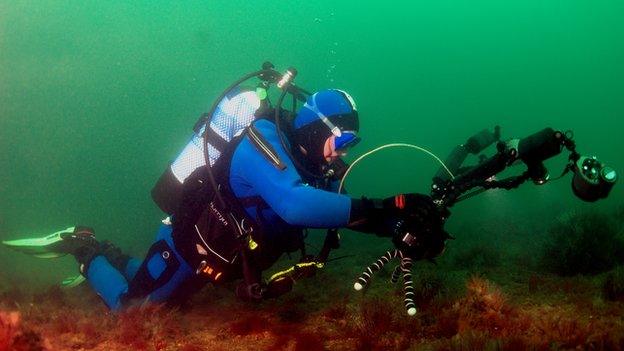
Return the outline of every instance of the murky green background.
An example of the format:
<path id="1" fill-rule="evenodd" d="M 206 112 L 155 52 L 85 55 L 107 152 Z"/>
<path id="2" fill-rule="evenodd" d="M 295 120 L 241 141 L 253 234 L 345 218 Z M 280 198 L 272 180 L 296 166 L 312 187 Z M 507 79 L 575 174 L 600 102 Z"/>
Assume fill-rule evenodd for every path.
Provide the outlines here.
<path id="1" fill-rule="evenodd" d="M 92 224 L 101 238 L 113 239 L 136 255 L 145 253 L 162 216 L 148 195 L 154 182 L 187 141 L 194 121 L 229 83 L 270 59 L 280 70 L 292 65 L 300 71 L 297 82 L 310 90 L 331 87 L 346 89 L 355 97 L 360 111 L 363 141 L 350 157 L 386 142 L 409 142 L 424 146 L 442 157 L 476 131 L 500 123 L 504 138 L 523 137 L 547 126 L 574 130 L 579 152 L 595 154 L 621 172 L 624 164 L 622 133 L 624 109 L 624 1 L 406 1 L 402 2 L 320 1 L 0 1 L 0 239 L 47 233 L 75 224 Z M 576 199 L 569 188 L 570 177 L 542 187 L 527 185 L 513 192 L 495 191 L 456 206 L 447 228 L 459 238 L 453 246 L 482 231 L 497 245 L 523 250 L 542 235 L 552 217 L 570 209 L 605 209 L 622 204 L 623 187 L 618 184 L 607 201 L 588 205 Z M 384 196 L 407 191 L 427 192 L 436 164 L 422 154 L 407 149 L 383 152 L 361 163 L 347 183 L 353 195 Z M 35 260 L 0 248 L 0 281 L 14 285 L 51 283 L 76 270 L 72 259 L 52 261 Z M 563 155 L 547 163 L 553 175 L 560 173 L 567 156 Z M 354 240 L 342 251 L 357 250 Z"/>

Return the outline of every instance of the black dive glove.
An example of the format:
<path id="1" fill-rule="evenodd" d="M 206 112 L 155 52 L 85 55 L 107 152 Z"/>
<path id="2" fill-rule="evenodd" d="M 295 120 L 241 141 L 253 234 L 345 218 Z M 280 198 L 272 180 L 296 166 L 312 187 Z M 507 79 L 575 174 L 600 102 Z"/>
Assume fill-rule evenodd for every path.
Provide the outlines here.
<path id="1" fill-rule="evenodd" d="M 443 229 L 444 221 L 449 215 L 447 208 L 439 209 L 428 195 L 413 193 L 409 194 L 402 194 L 381 200 L 364 198 L 352 200 L 351 214 L 349 228 L 360 232 L 374 233 L 379 236 L 391 237 L 395 246 L 414 258 L 428 258 L 435 257 L 443 250 L 445 240 L 451 238 Z"/>
<path id="2" fill-rule="evenodd" d="M 394 226 L 398 220 L 403 220 L 414 217 L 425 218 L 432 214 L 434 214 L 437 210 L 430 197 L 422 194 L 412 193 L 410 194 L 401 194 L 384 199 L 371 199 L 364 197 L 360 199 L 352 199 L 350 218 L 348 228 L 358 231 L 369 233 L 374 233 L 379 236 L 389 237 L 393 236 Z"/>

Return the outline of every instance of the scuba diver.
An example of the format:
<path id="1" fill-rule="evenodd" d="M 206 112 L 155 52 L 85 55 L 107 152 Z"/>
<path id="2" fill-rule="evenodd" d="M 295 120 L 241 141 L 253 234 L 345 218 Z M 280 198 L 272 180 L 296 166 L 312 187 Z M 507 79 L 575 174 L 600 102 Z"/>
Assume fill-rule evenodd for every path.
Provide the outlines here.
<path id="1" fill-rule="evenodd" d="M 257 107 L 252 122 L 229 141 L 215 134 L 214 130 L 199 123 L 212 139 L 209 148 L 220 156 L 211 166 L 191 167 L 183 183 L 176 184 L 176 162 L 159 180 L 152 194 L 163 210 L 169 214 L 144 260 L 130 257 L 108 241 L 98 241 L 92 229 L 85 226 L 71 227 L 43 238 L 6 241 L 5 245 L 26 253 L 45 258 L 73 255 L 79 264 L 81 275 L 68 281 L 66 285 L 75 285 L 85 278 L 110 309 L 117 310 L 137 300 L 147 299 L 154 302 L 181 301 L 208 282 L 216 283 L 244 278 L 235 293 L 243 299 L 252 300 L 278 296 L 290 290 L 293 281 L 284 274 L 265 283 L 260 273 L 275 263 L 282 254 L 304 249 L 304 228 L 351 228 L 359 231 L 382 234 L 392 221 L 394 200 L 356 199 L 336 192 L 339 175 L 346 165 L 339 158 L 358 142 L 359 118 L 355 101 L 346 91 L 329 89 L 310 94 L 294 116 L 289 111 L 281 110 L 283 120 L 290 121 L 279 127 L 274 117 L 275 109 L 264 102 L 257 103 L 255 93 L 241 98 L 254 100 L 251 107 Z M 429 198 L 415 196 L 407 204 L 435 210 Z M 297 272 L 323 266 L 318 262 L 312 262 L 307 254 L 296 268 Z M 210 183 L 210 176 L 217 180 L 220 197 L 226 199 L 220 204 Z M 248 92 L 237 90 L 228 95 L 231 102 Z M 240 232 L 233 235 L 230 227 L 235 227 Z M 182 162 L 192 163 L 182 156 Z M 314 176 L 327 173 L 333 176 Z"/>
<path id="2" fill-rule="evenodd" d="M 209 111 L 196 122 L 191 140 L 158 180 L 152 191 L 152 198 L 167 215 L 144 259 L 131 258 L 108 241 L 97 241 L 93 229 L 82 226 L 71 227 L 41 238 L 4 241 L 4 246 L 45 259 L 73 254 L 79 264 L 81 274 L 62 283 L 73 287 L 86 279 L 109 308 L 115 311 L 142 301 L 180 303 L 208 283 L 239 281 L 235 295 L 250 302 L 277 297 L 291 290 L 295 280 L 312 275 L 327 262 L 330 251 L 339 246 L 338 227 L 390 238 L 395 247 L 367 268 L 354 284 L 356 290 L 364 289 L 375 273 L 393 258 L 402 260 L 392 275 L 392 282 L 404 279 L 405 305 L 409 315 L 416 314 L 410 270 L 413 260 L 432 260 L 444 251 L 446 241 L 453 238 L 443 229 L 452 204 L 488 189 L 498 188 L 511 189 L 530 179 L 536 184 L 544 184 L 549 177 L 542 161 L 559 154 L 565 146 L 571 153 L 564 173 L 574 172 L 573 190 L 582 200 L 593 201 L 607 197 L 617 178 L 615 171 L 597 160 L 577 153 L 571 135 L 547 128 L 526 138 L 500 142 L 500 129 L 481 131 L 454 149 L 445 164 L 427 150 L 410 144 L 388 144 L 365 153 L 349 166 L 340 158 L 359 141 L 359 114 L 353 98 L 344 90 L 330 89 L 310 93 L 295 85 L 296 70 L 291 67 L 282 75 L 267 61 L 259 71 L 250 73 L 234 83 L 217 98 Z M 364 157 L 384 148 L 395 146 L 416 148 L 433 156 L 443 166 L 433 179 L 431 194 L 399 194 L 385 199 L 355 198 L 342 194 L 343 183 L 351 168 Z M 304 241 L 306 228 L 328 228 L 323 247 L 316 256 L 307 254 Z M 261 275 L 284 254 L 301 250 L 301 262 L 266 279 Z M 519 176 L 496 180 L 492 177 L 518 161 L 524 163 L 528 169 Z M 481 155 L 479 164 L 471 167 L 462 166 L 468 154 L 478 155 L 495 142 L 498 152 L 490 158 Z M 273 85 L 282 91 L 273 105 L 267 91 Z M 292 95 L 292 110 L 282 109 L 286 94 Z M 252 78 L 261 80 L 253 89 L 242 84 Z"/>

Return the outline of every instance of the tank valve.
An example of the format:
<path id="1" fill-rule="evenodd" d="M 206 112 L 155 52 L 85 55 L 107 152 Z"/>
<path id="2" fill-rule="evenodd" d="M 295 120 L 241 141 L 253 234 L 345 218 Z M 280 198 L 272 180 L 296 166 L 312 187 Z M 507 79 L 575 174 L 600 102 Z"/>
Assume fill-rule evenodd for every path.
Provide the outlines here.
<path id="1" fill-rule="evenodd" d="M 282 89 L 289 84 L 290 84 L 297 74 L 297 70 L 291 67 L 286 70 L 286 71 L 282 76 L 278 83 L 277 84 L 278 88 Z"/>

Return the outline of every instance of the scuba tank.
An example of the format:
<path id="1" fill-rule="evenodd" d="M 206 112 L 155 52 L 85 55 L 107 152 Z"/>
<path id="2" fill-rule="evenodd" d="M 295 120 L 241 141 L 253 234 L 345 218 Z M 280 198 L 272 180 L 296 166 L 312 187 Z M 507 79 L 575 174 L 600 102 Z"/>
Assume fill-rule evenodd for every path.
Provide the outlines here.
<path id="1" fill-rule="evenodd" d="M 168 214 L 173 214 L 180 202 L 184 181 L 198 168 L 206 165 L 206 158 L 204 152 L 204 134 L 207 125 L 206 121 L 210 121 L 206 136 L 210 166 L 213 166 L 220 157 L 225 146 L 229 142 L 253 122 L 256 110 L 261 106 L 261 100 L 254 90 L 238 87 L 229 91 L 218 103 L 212 114 L 207 113 L 202 115 L 193 128 L 194 133 L 188 143 L 160 177 L 151 192 L 152 198 L 162 211 Z"/>

